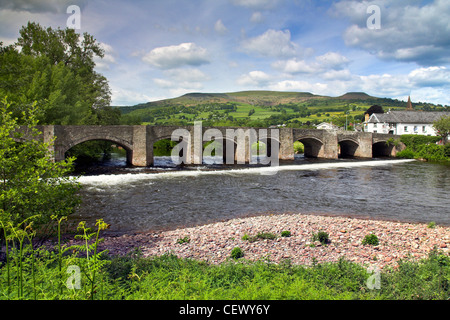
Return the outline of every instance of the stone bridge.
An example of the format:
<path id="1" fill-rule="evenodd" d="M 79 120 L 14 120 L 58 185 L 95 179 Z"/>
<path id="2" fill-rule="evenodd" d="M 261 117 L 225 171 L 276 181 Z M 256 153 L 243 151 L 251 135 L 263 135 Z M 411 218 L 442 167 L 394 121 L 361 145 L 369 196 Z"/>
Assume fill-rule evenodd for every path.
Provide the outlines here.
<path id="1" fill-rule="evenodd" d="M 252 142 L 261 141 L 266 143 L 268 151 L 267 156 L 275 156 L 282 160 L 294 160 L 294 141 L 301 141 L 305 147 L 305 157 L 336 159 L 340 157 L 348 157 L 371 158 L 375 156 L 394 156 L 397 150 L 395 146 L 387 143 L 388 139 L 398 137 L 393 135 L 359 132 L 285 128 L 270 129 L 262 128 L 212 127 L 203 127 L 197 124 L 193 126 L 154 126 L 138 125 L 128 126 L 124 125 L 106 126 L 70 126 L 53 125 L 39 126 L 43 140 L 47 142 L 54 139 L 51 150 L 54 154 L 55 161 L 63 160 L 67 151 L 76 145 L 91 140 L 106 140 L 114 143 L 126 150 L 128 163 L 135 166 L 153 166 L 153 144 L 162 139 L 171 139 L 185 144 L 185 163 L 192 164 L 201 164 L 204 148 L 202 143 L 213 140 L 222 141 L 224 157 L 231 153 L 234 161 L 238 163 L 248 163 L 251 158 L 250 146 Z"/>

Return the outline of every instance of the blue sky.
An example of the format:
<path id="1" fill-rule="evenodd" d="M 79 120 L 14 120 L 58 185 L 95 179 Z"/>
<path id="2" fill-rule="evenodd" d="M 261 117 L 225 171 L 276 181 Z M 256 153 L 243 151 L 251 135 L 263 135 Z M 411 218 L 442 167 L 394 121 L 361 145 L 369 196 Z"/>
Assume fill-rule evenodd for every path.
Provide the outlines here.
<path id="1" fill-rule="evenodd" d="M 450 0 L 390 0 L 367 1 L 345 0 L 166 0 L 136 1 L 96 0 L 0 0 L 0 40 L 9 45 L 17 39 L 19 29 L 29 21 L 35 21 L 44 26 L 65 28 L 70 14 L 66 13 L 68 5 L 77 5 L 80 9 L 80 33 L 87 32 L 93 35 L 105 50 L 105 58 L 97 62 L 97 71 L 106 76 L 112 89 L 112 105 L 129 105 L 179 96 L 191 92 L 229 92 L 247 90 L 272 90 L 309 92 L 322 95 L 338 96 L 351 91 L 363 91 L 374 96 L 406 100 L 409 94 L 414 102 L 425 101 L 450 106 Z M 367 12 L 370 5 L 376 5 L 380 10 L 380 29 L 369 28 L 367 21 L 372 22 L 373 11 Z"/>

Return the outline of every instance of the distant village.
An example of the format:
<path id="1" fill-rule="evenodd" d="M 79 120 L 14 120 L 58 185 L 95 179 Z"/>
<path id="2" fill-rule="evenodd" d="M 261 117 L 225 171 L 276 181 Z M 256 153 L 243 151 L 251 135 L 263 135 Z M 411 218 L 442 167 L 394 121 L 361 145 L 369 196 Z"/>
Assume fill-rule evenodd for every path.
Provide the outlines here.
<path id="1" fill-rule="evenodd" d="M 354 130 L 375 133 L 391 134 L 395 135 L 412 134 L 431 136 L 437 136 L 437 133 L 432 124 L 444 116 L 450 116 L 450 111 L 420 111 L 414 110 L 410 97 L 409 96 L 406 110 L 402 111 L 389 111 L 384 113 L 381 107 L 377 106 L 372 106 L 380 108 L 370 108 L 365 114 L 365 119 L 363 123 L 354 125 Z M 331 123 L 324 122 L 317 125 L 317 129 L 334 130 L 341 130 L 341 128 Z"/>

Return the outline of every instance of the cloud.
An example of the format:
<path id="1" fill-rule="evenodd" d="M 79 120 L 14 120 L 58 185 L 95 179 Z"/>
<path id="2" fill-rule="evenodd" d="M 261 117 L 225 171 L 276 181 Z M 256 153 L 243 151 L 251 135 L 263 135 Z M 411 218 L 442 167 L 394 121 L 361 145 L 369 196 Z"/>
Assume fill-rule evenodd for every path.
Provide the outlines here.
<path id="1" fill-rule="evenodd" d="M 332 14 L 349 18 L 352 24 L 344 33 L 343 37 L 347 45 L 363 49 L 374 54 L 383 59 L 417 63 L 426 66 L 449 63 L 450 39 L 448 35 L 450 31 L 450 0 L 435 0 L 421 7 L 421 1 L 398 1 L 394 0 L 366 1 L 344 0 L 335 4 L 332 8 Z M 381 10 L 381 30 L 368 29 L 366 22 L 370 15 L 366 12 L 367 7 L 372 4 L 379 5 Z"/>
<path id="2" fill-rule="evenodd" d="M 442 67 L 436 67 L 420 68 L 413 71 L 409 73 L 408 77 L 412 83 L 416 86 L 421 87 L 435 87 L 450 86 L 450 70 L 445 67 L 441 66 Z"/>
<path id="3" fill-rule="evenodd" d="M 278 31 L 270 29 L 263 34 L 256 37 L 247 39 L 243 41 L 241 45 L 243 50 L 248 53 L 268 57 L 291 57 L 295 56 L 299 54 L 299 46 L 291 41 L 291 35 L 289 30 L 282 31 Z"/>
<path id="4" fill-rule="evenodd" d="M 0 8 L 5 9 L 16 11 L 24 11 L 34 13 L 42 13 L 46 12 L 55 13 L 66 13 L 67 7 L 71 5 L 76 5 L 82 8 L 87 4 L 87 0 L 42 0 L 38 1 L 34 0 L 13 0 L 15 1 L 7 0 L 0 0 Z"/>
<path id="5" fill-rule="evenodd" d="M 153 79 L 154 83 L 161 88 L 168 89 L 174 95 L 191 91 L 195 90 L 199 90 L 203 88 L 203 83 L 210 80 L 211 78 L 200 70 L 193 68 L 189 68 L 187 69 L 177 69 L 167 70 L 162 73 L 167 77 L 165 78 L 157 78 Z"/>
<path id="6" fill-rule="evenodd" d="M 268 9 L 274 8 L 280 1 L 281 0 L 231 0 L 231 1 L 234 5 L 241 6 L 257 10 Z"/>
<path id="7" fill-rule="evenodd" d="M 129 106 L 141 103 L 155 100 L 155 99 L 148 96 L 139 92 L 124 89 L 120 88 L 112 88 L 111 91 L 111 98 L 112 102 L 111 104 L 115 106 Z"/>
<path id="8" fill-rule="evenodd" d="M 208 50 L 198 46 L 194 43 L 182 43 L 182 44 L 173 46 L 159 47 L 152 50 L 142 57 L 143 61 L 161 69 L 169 69 L 178 68 L 182 66 L 199 66 L 210 62 Z"/>
<path id="9" fill-rule="evenodd" d="M 270 82 L 271 78 L 268 74 L 262 71 L 252 71 L 250 72 L 242 75 L 237 79 L 237 83 L 242 86 L 246 86 L 253 87 L 251 86 L 261 87 L 265 86 Z"/>
<path id="10" fill-rule="evenodd" d="M 229 31 L 223 23 L 221 19 L 220 19 L 215 23 L 214 30 L 219 34 L 225 34 Z"/>
<path id="11" fill-rule="evenodd" d="M 111 64 L 116 64 L 116 58 L 117 54 L 111 45 L 109 45 L 105 43 L 99 43 L 100 47 L 104 50 L 104 57 L 100 58 L 96 56 L 94 57 L 94 61 L 96 65 L 96 68 L 100 70 L 109 70 Z"/>
<path id="12" fill-rule="evenodd" d="M 251 22 L 256 23 L 262 23 L 264 21 L 264 17 L 261 12 L 258 11 L 253 13 L 250 19 Z"/>
<path id="13" fill-rule="evenodd" d="M 304 61 L 306 60 L 299 60 L 296 58 L 285 60 L 276 61 L 272 65 L 272 67 L 284 73 L 291 74 L 295 74 L 304 73 L 308 74 L 319 73 L 325 72 L 333 70 L 340 70 L 344 68 L 348 65 L 350 61 L 344 56 L 336 52 L 328 52 L 323 55 L 315 57 L 315 61 L 309 62 Z"/>
<path id="14" fill-rule="evenodd" d="M 317 94 L 329 94 L 328 85 L 324 83 L 311 83 L 307 81 L 293 80 L 283 80 L 271 85 L 269 89 L 277 91 L 292 91 L 307 92 L 311 92 Z"/>

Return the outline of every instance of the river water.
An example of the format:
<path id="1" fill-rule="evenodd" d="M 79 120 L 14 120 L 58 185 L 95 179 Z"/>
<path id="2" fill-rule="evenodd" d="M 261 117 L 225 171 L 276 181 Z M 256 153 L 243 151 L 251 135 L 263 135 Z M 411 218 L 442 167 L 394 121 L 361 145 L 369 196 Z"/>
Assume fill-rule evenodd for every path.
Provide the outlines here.
<path id="1" fill-rule="evenodd" d="M 276 173 L 265 167 L 250 166 L 228 167 L 211 164 L 181 169 L 172 167 L 168 156 L 155 160 L 155 168 L 127 168 L 124 159 L 114 159 L 108 164 L 103 165 L 103 171 L 79 177 L 83 187 L 83 204 L 71 219 L 92 222 L 101 217 L 111 225 L 110 232 L 129 233 L 161 230 L 203 224 L 259 214 L 293 212 L 348 216 L 410 222 L 433 222 L 450 226 L 450 166 L 411 160 L 377 159 L 367 161 L 342 159 L 336 160 L 312 160 L 301 158 L 281 164 Z"/>

